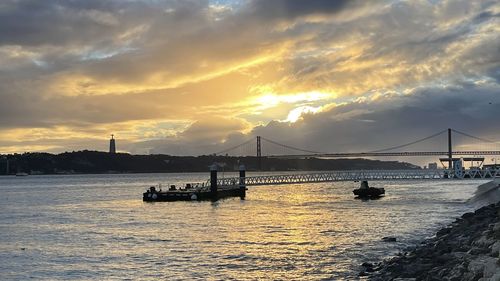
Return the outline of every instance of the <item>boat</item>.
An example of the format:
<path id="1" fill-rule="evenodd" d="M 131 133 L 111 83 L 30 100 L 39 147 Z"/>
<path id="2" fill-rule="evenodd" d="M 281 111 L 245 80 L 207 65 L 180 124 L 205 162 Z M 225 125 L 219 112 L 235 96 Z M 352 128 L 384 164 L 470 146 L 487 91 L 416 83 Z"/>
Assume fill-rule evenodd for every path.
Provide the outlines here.
<path id="1" fill-rule="evenodd" d="M 362 181 L 359 189 L 354 189 L 353 192 L 355 196 L 356 194 L 357 198 L 377 198 L 385 194 L 385 190 L 384 188 L 370 187 L 368 185 L 368 181 Z"/>
<path id="2" fill-rule="evenodd" d="M 18 176 L 27 176 L 30 174 L 23 172 L 19 172 L 14 175 Z"/>

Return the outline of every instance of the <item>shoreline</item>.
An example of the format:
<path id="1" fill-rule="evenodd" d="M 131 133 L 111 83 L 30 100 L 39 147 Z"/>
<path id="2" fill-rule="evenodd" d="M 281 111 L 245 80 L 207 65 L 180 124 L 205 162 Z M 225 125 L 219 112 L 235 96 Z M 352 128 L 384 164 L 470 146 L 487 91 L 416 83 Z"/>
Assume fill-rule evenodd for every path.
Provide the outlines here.
<path id="1" fill-rule="evenodd" d="M 473 212 L 466 213 L 447 226 L 437 231 L 434 237 L 425 240 L 415 246 L 408 248 L 403 252 L 398 253 L 395 257 L 373 264 L 366 262 L 361 265 L 360 278 L 376 281 L 389 280 L 451 280 L 455 281 L 463 280 L 496 281 L 500 280 L 500 201 L 480 208 Z"/>

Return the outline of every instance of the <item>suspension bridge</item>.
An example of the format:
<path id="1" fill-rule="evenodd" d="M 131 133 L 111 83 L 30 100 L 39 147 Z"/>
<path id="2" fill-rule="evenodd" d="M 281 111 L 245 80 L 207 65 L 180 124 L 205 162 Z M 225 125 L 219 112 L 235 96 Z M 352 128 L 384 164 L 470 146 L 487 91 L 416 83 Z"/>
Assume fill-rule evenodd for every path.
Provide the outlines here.
<path id="1" fill-rule="evenodd" d="M 448 168 L 453 168 L 453 162 L 461 159 L 471 161 L 483 159 L 479 156 L 496 156 L 500 155 L 500 143 L 475 136 L 456 130 L 450 128 L 420 139 L 399 145 L 376 150 L 361 152 L 324 152 L 301 148 L 289 145 L 260 136 L 255 137 L 242 143 L 212 154 L 212 155 L 239 156 L 248 156 L 253 155 L 259 158 L 265 157 L 274 158 L 342 158 L 365 157 L 402 157 L 443 156 L 439 159 L 444 163 L 448 163 Z M 262 153 L 267 147 L 267 154 Z M 428 149 L 433 146 L 435 149 Z"/>
<path id="2" fill-rule="evenodd" d="M 233 186 L 237 183 L 247 186 L 285 184 L 343 181 L 404 180 L 427 180 L 450 179 L 486 179 L 500 177 L 500 172 L 495 163 L 493 167 L 486 169 L 479 167 L 474 167 L 470 169 L 464 169 L 462 161 L 476 161 L 482 164 L 485 156 L 500 156 L 500 143 L 475 136 L 450 128 L 417 140 L 387 148 L 364 152 L 321 152 L 308 149 L 299 148 L 268 139 L 260 136 L 255 137 L 256 147 L 253 139 L 216 153 L 216 155 L 245 155 L 245 148 L 248 155 L 248 146 L 251 145 L 255 148 L 254 153 L 260 160 L 263 156 L 263 144 L 273 147 L 265 157 L 276 158 L 307 158 L 311 157 L 322 158 L 382 157 L 424 157 L 437 156 L 445 168 L 441 169 L 382 170 L 357 170 L 335 171 L 316 173 L 301 173 L 278 175 L 255 176 L 249 177 L 244 176 L 218 179 L 214 184 L 218 186 Z M 430 151 L 429 147 L 436 147 L 437 144 L 438 148 Z M 454 150 L 454 143 L 458 149 Z"/>
<path id="3" fill-rule="evenodd" d="M 254 151 L 259 160 L 263 157 L 263 150 L 267 145 L 276 147 L 265 157 L 294 158 L 305 158 L 309 157 L 326 158 L 373 157 L 401 157 L 444 156 L 439 159 L 443 165 L 447 163 L 447 167 L 440 169 L 374 170 L 354 170 L 307 173 L 301 172 L 273 175 L 246 176 L 245 165 L 239 165 L 239 177 L 217 178 L 217 165 L 211 165 L 210 179 L 206 183 L 188 184 L 185 189 L 176 190 L 175 186 L 167 192 L 157 192 L 153 186 L 143 194 L 143 201 L 167 201 L 216 199 L 235 196 L 245 197 L 247 186 L 272 185 L 346 181 L 363 181 L 368 189 L 367 181 L 390 180 L 456 180 L 479 179 L 494 179 L 500 177 L 500 169 L 495 165 L 489 168 L 479 167 L 463 168 L 462 161 L 484 161 L 484 156 L 500 156 L 500 146 L 498 142 L 485 139 L 452 129 L 447 129 L 429 136 L 410 142 L 382 149 L 365 152 L 320 152 L 312 150 L 299 148 L 278 142 L 259 136 L 255 137 L 256 143 L 255 147 L 252 139 L 211 155 L 238 156 L 247 156 Z M 437 144 L 442 148 L 431 150 L 430 143 Z M 414 149 L 418 144 L 425 144 L 419 149 Z M 453 142 L 460 149 L 454 150 Z M 453 135 L 463 138 L 459 141 Z M 252 147 L 249 154 L 248 146 Z"/>

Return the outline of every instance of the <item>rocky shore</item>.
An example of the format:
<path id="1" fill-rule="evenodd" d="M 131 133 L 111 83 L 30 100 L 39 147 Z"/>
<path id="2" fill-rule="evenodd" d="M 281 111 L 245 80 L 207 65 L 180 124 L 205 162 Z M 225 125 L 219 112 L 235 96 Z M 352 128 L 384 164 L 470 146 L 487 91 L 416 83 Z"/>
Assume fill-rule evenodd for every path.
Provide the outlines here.
<path id="1" fill-rule="evenodd" d="M 448 226 L 438 231 L 436 236 L 423 242 L 417 247 L 411 248 L 395 257 L 377 264 L 364 263 L 360 275 L 370 280 L 432 280 L 475 281 L 500 280 L 500 258 L 499 254 L 500 248 L 500 203 L 495 203 L 481 208 L 472 213 L 466 213 Z"/>

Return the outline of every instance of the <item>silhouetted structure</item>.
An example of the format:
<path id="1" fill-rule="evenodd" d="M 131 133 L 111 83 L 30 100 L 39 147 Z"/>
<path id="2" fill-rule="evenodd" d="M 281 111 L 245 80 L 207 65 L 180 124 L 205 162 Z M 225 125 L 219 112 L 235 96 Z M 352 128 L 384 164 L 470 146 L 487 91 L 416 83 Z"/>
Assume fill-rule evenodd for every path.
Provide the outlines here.
<path id="1" fill-rule="evenodd" d="M 149 202 L 162 201 L 191 201 L 210 200 L 215 201 L 219 199 L 230 197 L 239 197 L 244 200 L 246 193 L 246 188 L 244 183 L 245 173 L 245 166 L 240 164 L 240 177 L 238 181 L 234 180 L 228 185 L 220 186 L 218 185 L 219 181 L 217 177 L 217 171 L 218 165 L 215 163 L 210 166 L 210 185 L 205 185 L 205 183 L 186 184 L 184 188 L 177 188 L 173 185 L 166 191 L 162 191 L 160 187 L 152 186 L 143 193 L 143 201 Z"/>
<path id="2" fill-rule="evenodd" d="M 259 171 L 262 170 L 262 160 L 261 143 L 261 137 L 259 136 L 256 137 L 257 141 L 257 151 L 258 165 L 258 169 Z"/>
<path id="3" fill-rule="evenodd" d="M 116 146 L 115 141 L 113 133 L 111 136 L 109 148 L 109 153 L 114 154 L 116 153 Z"/>

